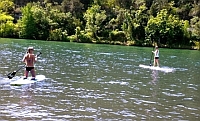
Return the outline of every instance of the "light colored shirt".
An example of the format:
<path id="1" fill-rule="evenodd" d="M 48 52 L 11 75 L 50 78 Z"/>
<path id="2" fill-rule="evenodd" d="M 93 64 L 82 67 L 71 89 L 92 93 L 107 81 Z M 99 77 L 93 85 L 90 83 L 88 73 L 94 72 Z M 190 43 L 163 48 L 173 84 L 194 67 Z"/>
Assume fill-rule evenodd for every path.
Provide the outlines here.
<path id="1" fill-rule="evenodd" d="M 159 50 L 157 48 L 154 52 L 154 56 L 157 57 L 159 57 Z"/>

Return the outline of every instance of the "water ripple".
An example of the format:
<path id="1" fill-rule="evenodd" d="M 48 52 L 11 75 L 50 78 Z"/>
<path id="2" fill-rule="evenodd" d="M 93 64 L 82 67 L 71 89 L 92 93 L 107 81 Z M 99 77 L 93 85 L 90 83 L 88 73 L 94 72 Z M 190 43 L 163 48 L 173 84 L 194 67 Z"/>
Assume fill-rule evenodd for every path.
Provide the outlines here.
<path id="1" fill-rule="evenodd" d="M 149 65 L 151 48 L 128 47 L 84 44 L 44 42 L 38 44 L 38 41 L 28 41 L 28 45 L 36 46 L 36 51 L 42 51 L 43 53 L 36 64 L 36 73 L 45 75 L 47 79 L 34 85 L 28 85 L 19 87 L 15 87 L 8 85 L 12 80 L 5 79 L 5 75 L 11 71 L 22 65 L 21 60 L 27 47 L 27 43 L 18 41 L 14 43 L 4 44 L 0 44 L 0 54 L 3 55 L 0 59 L 0 68 L 1 72 L 0 85 L 1 96 L 0 101 L 0 120 L 87 120 L 124 120 L 128 121 L 137 120 L 198 120 L 200 115 L 199 94 L 199 53 L 193 57 L 189 54 L 195 51 L 185 51 L 187 54 L 181 54 L 181 50 L 175 50 L 161 49 L 162 53 L 161 58 L 161 65 L 168 67 L 173 67 L 177 70 L 173 73 L 163 73 L 159 71 L 145 69 L 141 69 L 138 65 L 144 63 Z M 18 78 L 22 77 L 23 71 L 21 71 L 15 76 Z M 191 62 L 189 65 L 187 59 Z M 181 61 L 177 61 L 178 57 Z"/>

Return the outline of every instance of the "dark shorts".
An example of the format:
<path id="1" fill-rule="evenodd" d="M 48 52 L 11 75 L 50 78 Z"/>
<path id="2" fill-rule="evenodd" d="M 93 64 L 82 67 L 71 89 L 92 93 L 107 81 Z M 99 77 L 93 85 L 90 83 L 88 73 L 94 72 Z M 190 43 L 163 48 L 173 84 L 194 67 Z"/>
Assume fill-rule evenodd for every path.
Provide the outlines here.
<path id="1" fill-rule="evenodd" d="M 30 71 L 35 68 L 33 67 L 26 67 L 26 71 Z"/>
<path id="2" fill-rule="evenodd" d="M 155 57 L 155 59 L 159 59 L 159 57 Z"/>

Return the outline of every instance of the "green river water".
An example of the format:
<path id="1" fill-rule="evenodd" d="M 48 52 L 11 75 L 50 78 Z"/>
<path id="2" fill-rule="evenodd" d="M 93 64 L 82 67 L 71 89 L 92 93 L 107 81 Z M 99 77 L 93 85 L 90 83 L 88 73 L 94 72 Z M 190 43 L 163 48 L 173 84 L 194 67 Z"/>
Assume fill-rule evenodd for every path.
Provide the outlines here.
<path id="1" fill-rule="evenodd" d="M 68 120 L 95 121 L 103 120 L 108 121 L 126 120 L 171 121 L 177 121 L 181 120 L 188 121 L 200 121 L 200 51 L 194 50 L 166 49 L 160 47 L 160 63 L 161 67 L 174 68 L 175 72 L 165 72 L 147 69 L 139 67 L 139 64 L 149 65 L 150 61 L 152 48 L 144 47 L 135 47 L 108 45 L 86 44 L 73 43 L 53 42 L 30 40 L 23 40 L 5 39 L 1 38 L 0 41 L 0 100 L 0 121 L 33 120 L 44 121 L 61 120 Z M 34 54 L 42 52 L 35 66 L 37 75 L 38 74 L 47 76 L 45 80 L 31 85 L 15 86 L 9 86 L 12 80 L 6 79 L 6 74 L 15 70 L 23 66 L 22 59 L 29 45 L 35 48 Z M 23 70 L 19 70 L 14 79 L 20 78 L 23 74 Z"/>

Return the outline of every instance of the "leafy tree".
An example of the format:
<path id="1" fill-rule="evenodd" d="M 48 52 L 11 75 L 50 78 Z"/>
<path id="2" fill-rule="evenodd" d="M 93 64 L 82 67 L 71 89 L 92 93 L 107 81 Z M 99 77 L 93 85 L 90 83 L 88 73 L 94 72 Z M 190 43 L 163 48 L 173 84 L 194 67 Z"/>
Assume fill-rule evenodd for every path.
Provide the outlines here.
<path id="1" fill-rule="evenodd" d="M 0 0 L 0 10 L 4 11 L 2 12 L 10 13 L 11 14 L 12 13 L 14 9 L 14 5 L 13 0 Z"/>
<path id="2" fill-rule="evenodd" d="M 51 31 L 50 30 L 49 36 L 47 40 L 56 41 L 64 41 L 69 42 L 70 40 L 68 38 L 66 30 L 64 33 L 61 29 L 60 27 L 59 29 L 55 29 Z"/>
<path id="3" fill-rule="evenodd" d="M 91 36 L 95 39 L 99 40 L 98 35 L 97 35 L 99 31 L 100 27 L 102 24 L 102 22 L 106 19 L 106 15 L 104 10 L 101 10 L 101 7 L 98 5 L 92 5 L 92 7 L 88 8 L 88 9 L 84 15 L 84 18 L 86 22 L 85 32 L 87 33 L 91 33 Z"/>
<path id="4" fill-rule="evenodd" d="M 22 8 L 22 10 L 23 16 L 19 24 L 20 26 L 20 37 L 25 38 L 32 39 L 36 39 L 37 34 L 38 34 L 35 21 L 34 17 L 33 12 L 32 4 L 28 3 L 30 4 L 26 4 L 28 5 Z"/>
<path id="5" fill-rule="evenodd" d="M 87 10 L 90 5 L 95 1 L 93 0 L 80 0 L 80 2 L 84 4 L 84 10 Z"/>
<path id="6" fill-rule="evenodd" d="M 196 18 L 195 16 L 192 20 L 191 18 L 191 26 L 192 28 L 191 27 L 192 35 L 192 36 L 198 40 L 199 42 L 200 40 L 200 18 L 196 16 Z"/>
<path id="7" fill-rule="evenodd" d="M 116 42 L 118 42 L 118 41 L 124 44 L 126 44 L 127 38 L 126 40 L 126 36 L 124 32 L 125 31 L 119 31 L 115 30 L 115 31 L 110 32 L 109 38 L 111 39 L 109 40 L 112 40 Z M 115 44 L 117 43 L 112 43 Z"/>
<path id="8" fill-rule="evenodd" d="M 198 4 L 194 4 L 193 7 L 192 6 L 190 13 L 188 14 L 192 16 L 196 16 L 200 17 L 200 7 L 199 2 Z"/>
<path id="9" fill-rule="evenodd" d="M 15 32 L 15 28 L 16 28 L 12 21 L 15 19 L 11 16 L 9 15 L 8 15 L 4 12 L 0 11 L 0 36 L 5 37 L 13 37 L 16 33 Z"/>
<path id="10" fill-rule="evenodd" d="M 144 43 L 145 37 L 145 27 L 147 24 L 148 19 L 148 15 L 146 13 L 146 9 L 147 9 L 145 5 L 146 4 L 144 4 L 140 6 L 138 10 L 135 11 L 134 17 L 132 21 L 132 27 L 133 25 L 132 29 L 132 33 L 133 31 L 132 35 L 137 44 L 142 45 L 140 44 Z"/>
<path id="11" fill-rule="evenodd" d="M 52 39 L 59 40 L 59 41 L 63 39 L 66 40 L 66 36 L 75 34 L 75 20 L 71 13 L 64 13 L 59 10 L 60 9 L 53 8 L 52 4 L 50 3 L 44 3 L 41 7 L 41 4 L 39 3 L 34 3 L 32 4 L 27 4 L 22 10 L 23 16 L 20 23 L 21 29 L 21 37 L 26 38 L 33 39 L 52 40 Z M 57 36 L 59 35 L 57 34 L 62 34 L 58 36 L 62 36 L 61 38 Z"/>
<path id="12" fill-rule="evenodd" d="M 138 45 L 142 45 L 143 41 L 144 43 L 145 37 L 145 29 L 144 27 L 146 26 L 148 19 L 148 15 L 146 13 L 146 9 L 147 9 L 144 3 L 143 5 L 142 5 L 136 10 L 126 10 L 124 16 L 124 21 L 122 26 L 122 30 L 123 30 L 127 38 L 127 39 L 133 41 L 134 39 L 134 43 Z"/>
<path id="13" fill-rule="evenodd" d="M 72 15 L 78 18 L 81 18 L 83 15 L 84 9 L 84 5 L 79 1 L 81 0 L 63 0 L 62 4 L 61 4 L 63 11 L 63 12 L 67 13 L 68 12 L 72 13 Z"/>
<path id="14" fill-rule="evenodd" d="M 50 40 L 63 41 L 69 41 L 69 37 L 74 40 L 76 39 L 80 42 L 91 42 L 95 39 L 99 42 L 103 42 L 103 40 L 117 41 L 121 43 L 129 40 L 133 43 L 139 45 L 148 45 L 152 44 L 151 39 L 163 45 L 173 47 L 178 46 L 189 45 L 194 40 L 199 40 L 199 21 L 200 13 L 199 0 L 0 0 L 0 36 L 7 37 L 14 37 L 19 30 L 21 39 L 22 38 Z M 17 6 L 25 6 L 21 8 L 17 7 L 18 11 L 22 10 L 22 18 L 17 22 L 18 18 L 12 14 L 17 11 L 13 9 Z M 13 24 L 13 16 L 14 18 L 16 24 Z M 28 3 L 30 2 L 37 2 L 35 3 Z"/>
<path id="15" fill-rule="evenodd" d="M 125 16 L 126 18 L 125 14 L 126 16 L 126 10 L 121 8 L 122 9 L 116 9 L 118 8 L 114 9 L 115 11 L 116 12 L 113 14 L 117 14 L 111 19 L 110 20 L 108 23 L 107 28 L 111 28 L 113 30 L 120 30 L 121 31 L 122 30 L 121 26 L 122 26 L 124 21 L 126 21 Z"/>
<path id="16" fill-rule="evenodd" d="M 193 17 L 189 15 L 192 13 L 190 12 L 192 8 L 192 7 L 191 3 L 187 3 L 185 4 L 184 4 L 180 6 L 177 8 L 177 12 L 179 16 L 180 19 L 187 20 L 189 20 Z"/>
<path id="17" fill-rule="evenodd" d="M 146 33 L 147 37 L 152 37 L 155 42 L 158 42 L 158 44 L 162 44 L 170 46 L 168 47 L 173 47 L 175 45 L 180 45 L 188 42 L 184 42 L 184 28 L 183 30 L 184 25 L 184 21 L 180 20 L 179 19 L 179 18 L 174 15 L 170 14 L 167 13 L 169 12 L 165 9 L 164 9 L 160 11 L 156 17 L 151 17 L 149 21 L 148 22 L 146 29 Z"/>

